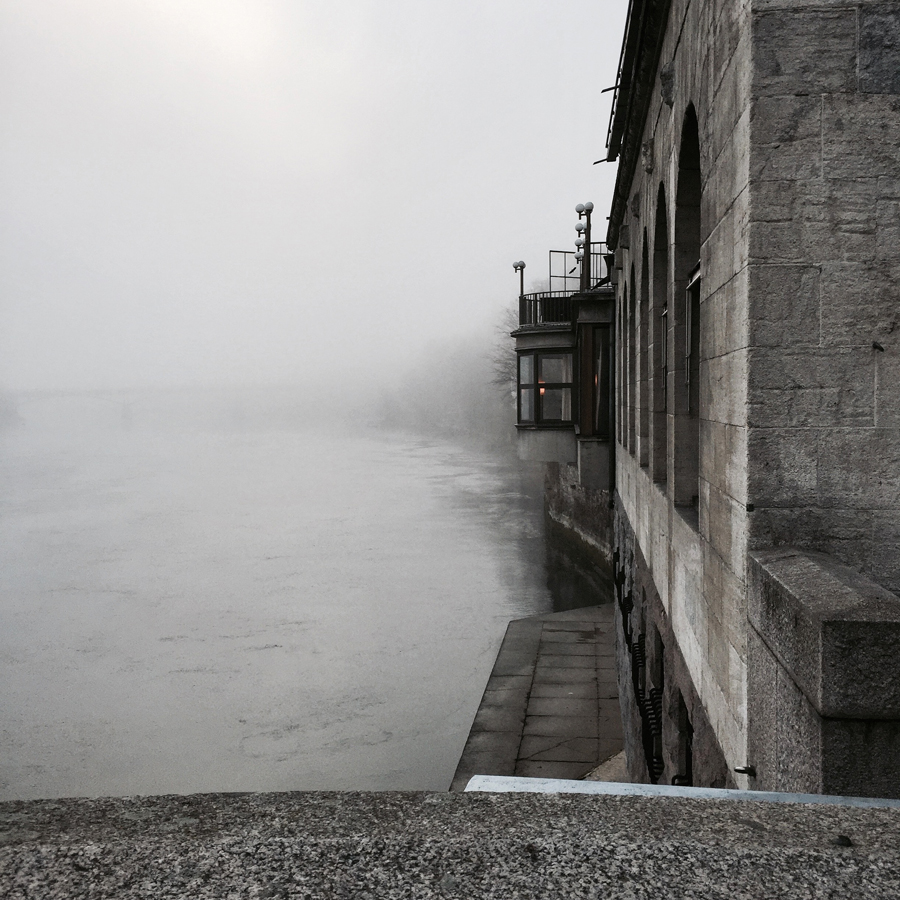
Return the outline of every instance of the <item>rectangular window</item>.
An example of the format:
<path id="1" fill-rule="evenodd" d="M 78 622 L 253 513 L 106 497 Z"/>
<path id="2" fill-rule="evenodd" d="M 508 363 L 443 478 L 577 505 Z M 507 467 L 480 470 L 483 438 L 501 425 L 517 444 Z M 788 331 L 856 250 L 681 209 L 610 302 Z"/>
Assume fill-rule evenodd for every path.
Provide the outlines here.
<path id="1" fill-rule="evenodd" d="M 534 359 L 533 355 L 519 355 L 519 385 L 532 384 L 534 380 Z"/>
<path id="2" fill-rule="evenodd" d="M 608 325 L 594 328 L 593 344 L 594 348 L 594 366 L 593 377 L 594 399 L 594 434 L 599 437 L 609 438 L 610 434 L 611 369 L 610 348 L 610 330 Z"/>
<path id="3" fill-rule="evenodd" d="M 539 373 L 538 380 L 542 383 L 572 383 L 572 353 L 554 355 L 541 354 L 539 358 Z"/>
<path id="4" fill-rule="evenodd" d="M 533 354 L 521 354 L 518 358 L 518 401 L 519 405 L 518 412 L 518 422 L 523 423 L 533 423 L 535 419 L 534 388 L 535 360 Z"/>
<path id="5" fill-rule="evenodd" d="M 534 388 L 520 388 L 519 395 L 519 422 L 534 423 Z"/>
<path id="6" fill-rule="evenodd" d="M 560 388 L 540 387 L 541 405 L 541 418 L 545 421 L 571 421 L 571 388 Z"/>
<path id="7" fill-rule="evenodd" d="M 518 355 L 518 420 L 520 424 L 557 425 L 573 422 L 573 356 L 571 352 L 537 351 Z"/>

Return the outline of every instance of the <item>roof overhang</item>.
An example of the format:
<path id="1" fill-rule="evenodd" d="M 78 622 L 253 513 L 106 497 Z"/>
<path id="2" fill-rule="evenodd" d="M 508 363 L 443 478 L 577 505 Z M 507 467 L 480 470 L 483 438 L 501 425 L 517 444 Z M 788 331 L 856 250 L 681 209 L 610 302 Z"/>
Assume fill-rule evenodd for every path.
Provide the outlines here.
<path id="1" fill-rule="evenodd" d="M 641 155 L 641 139 L 650 106 L 671 4 L 671 0 L 631 0 L 628 12 L 619 69 L 618 80 L 607 146 L 609 162 L 620 159 L 607 234 L 607 243 L 611 250 L 618 246 L 619 233 L 627 210 L 628 196 L 636 167 Z"/>

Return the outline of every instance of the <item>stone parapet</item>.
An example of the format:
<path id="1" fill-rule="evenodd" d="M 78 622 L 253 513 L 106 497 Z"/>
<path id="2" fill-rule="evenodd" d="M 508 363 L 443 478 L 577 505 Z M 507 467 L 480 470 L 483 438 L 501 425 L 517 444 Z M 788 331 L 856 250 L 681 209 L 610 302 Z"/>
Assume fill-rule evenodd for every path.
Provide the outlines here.
<path id="1" fill-rule="evenodd" d="M 839 564 L 825 554 L 781 549 L 750 554 L 749 615 L 752 625 L 821 716 L 848 718 L 900 718 L 900 680 L 896 676 L 897 661 L 900 657 L 900 598 L 845 566 Z"/>
<path id="2" fill-rule="evenodd" d="M 482 793 L 339 793 L 230 794 L 85 800 L 63 800 L 0 804 L 0 895 L 6 898 L 243 898 L 414 898 L 418 900 L 457 898 L 544 900 L 578 897 L 702 897 L 717 900 L 744 897 L 822 897 L 885 898 L 900 895 L 900 816 L 897 809 L 649 796 L 591 796 L 564 794 Z"/>
<path id="3" fill-rule="evenodd" d="M 757 771 L 756 788 L 778 790 L 803 790 L 900 797 L 900 685 L 895 672 L 900 652 L 900 598 L 825 554 L 783 548 L 750 553 L 748 565 L 748 615 L 750 626 L 748 705 L 748 751 Z"/>

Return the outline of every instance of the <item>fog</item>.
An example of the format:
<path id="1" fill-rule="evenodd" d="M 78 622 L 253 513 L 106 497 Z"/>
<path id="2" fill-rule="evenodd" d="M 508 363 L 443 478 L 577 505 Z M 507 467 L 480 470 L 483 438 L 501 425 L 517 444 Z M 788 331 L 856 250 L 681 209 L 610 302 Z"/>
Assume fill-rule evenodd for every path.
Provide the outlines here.
<path id="1" fill-rule="evenodd" d="M 303 0 L 6 0 L 0 7 L 0 385 L 8 391 L 260 384 L 359 388 L 396 385 L 434 342 L 482 342 L 519 288 L 510 262 L 525 258 L 531 278 L 546 278 L 547 249 L 572 244 L 575 204 L 591 199 L 604 216 L 612 188 L 613 166 L 601 163 L 611 95 L 599 92 L 614 82 L 626 1 L 420 3 L 412 0 Z"/>
<path id="2" fill-rule="evenodd" d="M 573 247 L 576 202 L 594 201 L 601 228 L 615 173 L 601 164 L 607 120 L 626 2 L 461 2 L 256 0 L 5 0 L 0 6 L 0 679 L 0 798 L 303 788 L 444 788 L 449 784 L 508 620 L 597 601 L 592 581 L 573 576 L 544 543 L 541 472 L 515 463 L 509 329 L 519 285 L 511 261 L 527 261 L 526 286 L 545 284 L 548 249 Z"/>

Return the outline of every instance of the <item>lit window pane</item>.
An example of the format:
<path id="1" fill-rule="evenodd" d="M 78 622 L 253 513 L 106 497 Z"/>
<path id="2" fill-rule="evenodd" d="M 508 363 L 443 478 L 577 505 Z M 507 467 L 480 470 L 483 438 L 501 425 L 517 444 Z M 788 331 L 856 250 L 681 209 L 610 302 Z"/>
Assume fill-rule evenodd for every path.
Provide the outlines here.
<path id="1" fill-rule="evenodd" d="M 572 383 L 572 354 L 562 354 L 551 356 L 547 355 L 540 357 L 540 368 L 539 381 L 546 383 Z"/>
<path id="2" fill-rule="evenodd" d="M 534 390 L 530 388 L 520 390 L 520 421 L 525 422 L 534 422 Z"/>
<path id="3" fill-rule="evenodd" d="M 541 390 L 541 416 L 543 421 L 571 421 L 571 388 L 547 388 Z"/>
<path id="4" fill-rule="evenodd" d="M 519 384 L 532 384 L 534 380 L 534 359 L 533 355 L 521 355 L 519 358 Z"/>

